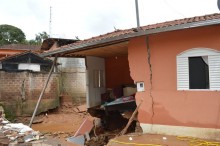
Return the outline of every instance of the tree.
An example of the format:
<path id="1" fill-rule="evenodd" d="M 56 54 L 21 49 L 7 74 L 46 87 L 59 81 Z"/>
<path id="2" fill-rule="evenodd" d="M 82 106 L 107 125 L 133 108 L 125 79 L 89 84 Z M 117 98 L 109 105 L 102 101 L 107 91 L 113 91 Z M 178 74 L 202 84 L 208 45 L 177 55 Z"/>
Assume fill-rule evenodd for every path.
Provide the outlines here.
<path id="1" fill-rule="evenodd" d="M 50 37 L 49 36 L 44 30 L 42 33 L 40 33 L 36 34 L 35 41 L 39 44 L 41 44 L 43 41 L 44 40 Z"/>
<path id="2" fill-rule="evenodd" d="M 25 43 L 26 37 L 23 31 L 20 29 L 14 26 L 5 24 L 4 25 L 0 25 L 0 46 L 3 45 L 12 44 Z"/>

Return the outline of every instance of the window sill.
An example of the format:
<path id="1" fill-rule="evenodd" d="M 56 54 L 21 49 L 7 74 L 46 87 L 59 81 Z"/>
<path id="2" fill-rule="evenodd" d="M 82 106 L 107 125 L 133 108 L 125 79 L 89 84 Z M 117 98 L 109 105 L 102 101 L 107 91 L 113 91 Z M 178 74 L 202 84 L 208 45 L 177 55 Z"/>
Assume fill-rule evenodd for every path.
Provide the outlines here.
<path id="1" fill-rule="evenodd" d="M 177 89 L 177 91 L 220 91 L 220 90 L 212 89 L 189 89 L 183 90 Z"/>

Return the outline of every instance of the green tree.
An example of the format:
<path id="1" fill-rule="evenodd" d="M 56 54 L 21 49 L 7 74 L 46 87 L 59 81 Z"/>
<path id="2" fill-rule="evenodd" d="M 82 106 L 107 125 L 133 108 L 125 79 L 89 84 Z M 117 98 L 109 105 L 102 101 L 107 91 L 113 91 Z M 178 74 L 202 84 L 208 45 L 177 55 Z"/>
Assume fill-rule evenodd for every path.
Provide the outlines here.
<path id="1" fill-rule="evenodd" d="M 43 41 L 44 40 L 50 37 L 49 36 L 44 30 L 42 33 L 39 33 L 35 35 L 36 37 L 35 36 L 35 41 L 39 44 L 41 44 Z"/>
<path id="2" fill-rule="evenodd" d="M 0 25 L 0 45 L 15 44 L 21 43 L 25 43 L 26 37 L 23 31 L 20 29 L 14 26 L 5 24 L 4 25 Z"/>

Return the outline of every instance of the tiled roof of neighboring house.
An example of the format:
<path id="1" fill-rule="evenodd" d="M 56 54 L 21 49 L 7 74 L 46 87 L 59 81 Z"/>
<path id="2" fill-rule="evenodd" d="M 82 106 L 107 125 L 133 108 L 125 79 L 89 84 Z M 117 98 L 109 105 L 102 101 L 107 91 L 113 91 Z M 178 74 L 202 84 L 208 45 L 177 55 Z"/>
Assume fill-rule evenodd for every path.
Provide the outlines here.
<path id="1" fill-rule="evenodd" d="M 152 34 L 150 32 L 151 31 L 158 29 L 162 29 L 157 31 L 159 32 L 163 32 L 162 30 L 170 27 L 175 26 L 177 27 L 181 25 L 194 23 L 198 22 L 202 24 L 199 25 L 203 26 L 203 23 L 208 23 L 208 21 L 212 21 L 216 19 L 220 19 L 220 13 L 216 13 L 216 14 L 205 15 L 203 16 L 199 16 L 188 18 L 181 19 L 170 21 L 154 24 L 143 26 L 139 28 L 139 30 L 136 29 L 138 28 L 134 28 L 122 30 L 117 30 L 113 32 L 108 33 L 94 37 L 80 41 L 64 46 L 62 46 L 56 50 L 51 51 L 52 52 L 51 54 L 49 50 L 47 54 L 46 52 L 45 55 L 45 56 L 57 53 L 60 53 L 64 51 L 70 51 L 70 49 L 77 49 L 84 48 L 87 46 L 91 46 L 94 44 L 96 44 L 106 42 L 108 42 L 104 40 L 116 40 L 130 38 L 135 36 L 135 33 L 142 32 L 138 34 L 139 36 L 144 35 L 145 35 L 148 30 L 149 32 L 148 34 Z M 190 26 L 185 27 L 188 28 L 192 26 Z M 196 25 L 200 26 L 197 24 L 196 24 Z M 42 55 L 43 57 L 44 55 L 44 54 Z M 185 26 L 180 26 L 183 27 Z"/>
<path id="2" fill-rule="evenodd" d="M 15 50 L 33 50 L 34 51 L 40 49 L 40 45 L 32 45 L 18 44 L 8 44 L 10 45 L 6 45 L 0 46 L 0 49 L 4 49 Z"/>
<path id="3" fill-rule="evenodd" d="M 49 39 L 45 39 L 41 45 L 41 50 L 48 50 L 55 44 L 53 43 L 57 43 L 58 47 L 60 47 L 68 44 L 75 43 L 75 42 L 80 40 L 75 39 L 71 39 L 57 38 L 47 38 Z"/>
<path id="4" fill-rule="evenodd" d="M 30 51 L 26 51 L 19 53 L 17 53 L 13 55 L 1 58 L 0 57 L 0 62 L 13 58 L 16 58 L 27 54 L 31 54 L 39 57 L 40 58 L 41 58 L 38 53 L 32 52 L 29 50 Z M 53 61 L 47 58 L 42 58 L 42 60 L 46 60 L 52 63 Z"/>

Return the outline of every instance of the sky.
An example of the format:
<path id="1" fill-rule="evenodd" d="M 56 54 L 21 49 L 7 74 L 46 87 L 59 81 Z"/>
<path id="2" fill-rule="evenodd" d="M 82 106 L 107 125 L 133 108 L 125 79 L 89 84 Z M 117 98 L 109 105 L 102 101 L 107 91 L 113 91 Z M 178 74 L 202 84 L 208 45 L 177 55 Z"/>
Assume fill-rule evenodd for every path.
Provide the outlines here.
<path id="1" fill-rule="evenodd" d="M 35 39 L 35 35 L 41 32 L 46 31 L 51 37 L 73 39 L 77 37 L 82 40 L 88 38 L 114 31 L 116 29 L 124 29 L 136 27 L 135 0 L 0 0 L 0 24 L 6 24 L 15 26 L 21 29 L 25 33 L 27 40 Z M 218 13 L 217 0 L 138 0 L 139 6 L 139 12 L 140 24 L 141 26 L 178 19 L 209 14 Z"/>

